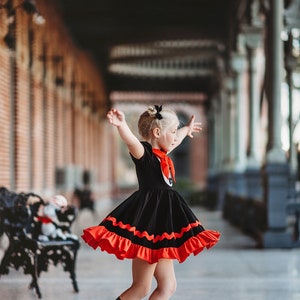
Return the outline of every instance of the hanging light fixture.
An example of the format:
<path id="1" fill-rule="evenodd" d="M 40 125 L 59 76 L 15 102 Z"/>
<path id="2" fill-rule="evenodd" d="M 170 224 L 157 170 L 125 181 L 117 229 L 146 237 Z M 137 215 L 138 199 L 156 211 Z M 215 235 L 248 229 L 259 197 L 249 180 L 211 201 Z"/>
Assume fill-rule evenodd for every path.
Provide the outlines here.
<path id="1" fill-rule="evenodd" d="M 13 33 L 13 30 L 9 29 L 8 33 L 5 35 L 4 40 L 4 41 L 6 45 L 10 50 L 14 50 L 16 46 L 16 42 L 15 37 Z"/>
<path id="2" fill-rule="evenodd" d="M 37 12 L 37 10 L 36 5 L 34 0 L 25 0 L 20 4 L 23 9 L 29 14 L 33 14 Z"/>
<path id="3" fill-rule="evenodd" d="M 5 35 L 3 39 L 5 44 L 10 50 L 14 50 L 16 45 L 15 34 L 14 35 L 15 27 L 15 10 L 12 6 L 12 2 L 11 1 L 7 1 L 6 3 L 0 6 L 0 9 L 6 9 L 7 11 L 7 18 L 6 23 L 8 26 L 8 31 L 6 35 Z"/>
<path id="4" fill-rule="evenodd" d="M 8 12 L 8 14 L 6 22 L 8 25 L 8 31 L 6 35 L 4 37 L 4 41 L 6 45 L 9 49 L 14 50 L 16 46 L 16 40 L 14 30 L 15 32 L 15 15 L 16 9 L 21 8 L 23 8 L 25 12 L 32 15 L 33 21 L 35 24 L 39 25 L 43 25 L 45 22 L 45 18 L 41 15 L 36 6 L 35 0 L 24 0 L 18 5 L 14 7 L 12 6 L 13 1 L 9 0 L 4 4 L 0 5 L 0 9 L 6 9 Z"/>
<path id="5" fill-rule="evenodd" d="M 22 7 L 28 14 L 32 14 L 33 16 L 33 22 L 38 25 L 43 25 L 45 22 L 45 18 L 41 15 L 36 6 L 36 4 L 35 0 L 24 0 L 21 4 Z"/>
<path id="6" fill-rule="evenodd" d="M 44 17 L 38 12 L 33 15 L 33 20 L 35 24 L 39 25 L 43 25 L 46 21 Z"/>

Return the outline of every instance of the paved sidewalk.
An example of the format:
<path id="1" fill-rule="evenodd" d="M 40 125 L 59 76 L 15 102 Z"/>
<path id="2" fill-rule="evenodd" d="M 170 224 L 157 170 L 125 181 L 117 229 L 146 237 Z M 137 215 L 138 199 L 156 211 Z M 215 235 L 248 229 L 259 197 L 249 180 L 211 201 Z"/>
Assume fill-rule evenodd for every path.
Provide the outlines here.
<path id="1" fill-rule="evenodd" d="M 196 257 L 190 257 L 182 264 L 175 263 L 178 287 L 172 300 L 220 300 L 300 300 L 300 249 L 286 250 L 266 250 L 256 249 L 254 241 L 250 238 L 241 234 L 238 229 L 232 227 L 221 218 L 220 212 L 208 212 L 200 208 L 192 208 L 206 228 L 219 230 L 222 234 L 221 242 L 209 251 L 204 251 Z M 77 276 L 80 290 L 78 294 L 72 293 L 72 285 L 67 273 L 63 272 L 60 267 L 52 267 L 48 273 L 43 273 L 39 282 L 44 299 L 54 300 L 114 300 L 131 282 L 131 260 L 118 261 L 113 255 L 109 255 L 98 250 L 94 251 L 82 243 L 77 262 Z M 15 271 L 11 270 L 9 275 L 0 277 L 0 299 L 21 300 L 36 299 L 34 293 L 27 288 L 31 277 L 23 275 L 22 271 Z M 97 217 L 93 216 L 87 211 L 81 212 L 73 229 L 79 234 L 82 228 L 97 223 L 106 213 L 105 209 Z"/>

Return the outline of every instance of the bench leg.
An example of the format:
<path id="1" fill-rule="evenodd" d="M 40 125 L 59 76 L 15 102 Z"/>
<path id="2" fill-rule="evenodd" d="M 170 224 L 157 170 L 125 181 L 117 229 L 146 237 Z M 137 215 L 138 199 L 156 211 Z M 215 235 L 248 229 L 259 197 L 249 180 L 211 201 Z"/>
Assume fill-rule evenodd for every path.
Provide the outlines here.
<path id="1" fill-rule="evenodd" d="M 47 271 L 50 259 L 54 265 L 61 263 L 63 267 L 64 271 L 69 273 L 71 278 L 74 291 L 78 294 L 79 290 L 76 278 L 75 267 L 78 248 L 80 246 L 76 245 L 65 245 L 62 247 L 53 246 L 53 247 L 50 246 L 43 248 L 38 256 L 37 271 L 38 276 L 43 271 Z"/>
<path id="2" fill-rule="evenodd" d="M 1 262 L 0 267 L 0 275 L 8 274 L 9 272 L 9 268 L 8 268 L 10 265 L 16 269 L 20 268 L 21 266 L 24 270 L 25 275 L 26 274 L 30 274 L 32 278 L 32 280 L 28 287 L 31 289 L 35 289 L 38 298 L 42 297 L 38 283 L 37 268 L 37 260 L 36 255 L 32 254 L 29 253 L 29 251 L 18 246 L 14 245 L 13 245 L 6 250 Z M 21 263 L 17 261 L 12 259 L 12 257 L 14 257 L 13 253 L 21 255 L 20 256 L 22 261 L 22 265 Z M 32 262 L 32 256 L 34 257 Z"/>
<path id="3" fill-rule="evenodd" d="M 38 259 L 36 253 L 34 256 L 34 264 L 32 272 L 31 271 L 32 280 L 29 286 L 30 289 L 34 289 L 35 290 L 37 295 L 39 299 L 43 297 L 42 296 L 38 283 L 38 272 L 37 268 L 38 264 Z"/>
<path id="4" fill-rule="evenodd" d="M 8 247 L 1 261 L 0 268 L 0 276 L 3 275 L 7 275 L 9 272 L 9 262 L 11 258 L 11 254 L 13 253 L 14 248 L 12 247 Z"/>
<path id="5" fill-rule="evenodd" d="M 76 278 L 75 268 L 76 262 L 77 253 L 77 249 L 76 248 L 73 252 L 73 259 L 71 253 L 69 253 L 69 261 L 68 266 L 69 264 L 68 270 L 70 274 L 70 278 L 71 278 L 74 291 L 77 293 L 79 292 L 78 284 Z"/>
<path id="6" fill-rule="evenodd" d="M 75 269 L 76 259 L 77 253 L 77 249 L 74 254 L 73 262 L 72 265 L 73 265 L 72 268 L 71 277 L 73 285 L 74 290 L 77 294 L 79 291 L 78 284 L 76 278 Z"/>
<path id="7" fill-rule="evenodd" d="M 34 289 L 39 299 L 43 298 L 42 297 L 38 283 L 36 278 L 33 278 L 29 286 L 29 289 Z"/>
<path id="8" fill-rule="evenodd" d="M 78 249 L 76 245 L 75 249 L 74 247 L 68 247 L 68 251 L 67 249 L 64 249 L 63 258 L 64 256 L 63 266 L 64 264 L 64 269 L 65 271 L 70 273 L 70 278 L 71 278 L 74 291 L 77 293 L 79 292 L 78 284 L 76 278 L 75 268 L 76 262 L 77 253 Z"/>

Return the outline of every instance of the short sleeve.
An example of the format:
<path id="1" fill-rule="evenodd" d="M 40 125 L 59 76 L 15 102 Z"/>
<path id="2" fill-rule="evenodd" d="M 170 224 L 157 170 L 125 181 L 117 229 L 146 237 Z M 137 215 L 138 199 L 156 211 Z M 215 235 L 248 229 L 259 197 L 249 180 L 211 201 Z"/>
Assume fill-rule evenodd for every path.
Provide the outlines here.
<path id="1" fill-rule="evenodd" d="M 137 165 L 141 165 L 141 166 L 145 164 L 149 164 L 151 160 L 152 154 L 152 146 L 147 142 L 141 141 L 143 142 L 141 142 L 144 147 L 144 155 L 139 159 L 137 159 L 130 154 L 132 159 L 136 166 Z"/>

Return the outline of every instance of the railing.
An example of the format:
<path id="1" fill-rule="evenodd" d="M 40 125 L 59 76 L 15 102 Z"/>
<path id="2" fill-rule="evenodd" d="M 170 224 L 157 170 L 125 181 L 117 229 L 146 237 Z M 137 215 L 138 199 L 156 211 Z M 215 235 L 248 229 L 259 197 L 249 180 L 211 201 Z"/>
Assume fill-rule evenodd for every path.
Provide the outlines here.
<path id="1" fill-rule="evenodd" d="M 226 193 L 224 201 L 223 212 L 223 217 L 233 224 L 235 226 L 241 229 L 244 233 L 248 234 L 254 238 L 257 242 L 259 248 L 262 244 L 262 236 L 267 227 L 267 210 L 266 206 L 264 202 L 258 199 L 245 198 L 240 196 L 233 195 L 229 193 Z"/>

